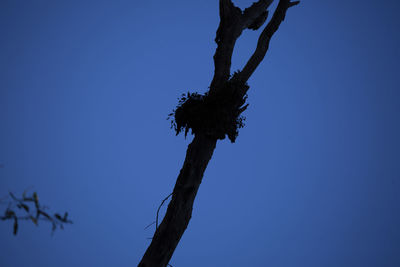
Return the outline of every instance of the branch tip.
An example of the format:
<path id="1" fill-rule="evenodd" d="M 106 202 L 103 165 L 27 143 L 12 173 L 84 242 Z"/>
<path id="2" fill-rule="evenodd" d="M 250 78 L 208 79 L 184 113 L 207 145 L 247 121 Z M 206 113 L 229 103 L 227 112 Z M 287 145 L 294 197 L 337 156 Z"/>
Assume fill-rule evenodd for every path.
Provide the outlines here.
<path id="1" fill-rule="evenodd" d="M 299 1 L 292 1 L 294 2 L 289 2 L 289 8 L 293 6 L 297 5 L 301 2 Z"/>

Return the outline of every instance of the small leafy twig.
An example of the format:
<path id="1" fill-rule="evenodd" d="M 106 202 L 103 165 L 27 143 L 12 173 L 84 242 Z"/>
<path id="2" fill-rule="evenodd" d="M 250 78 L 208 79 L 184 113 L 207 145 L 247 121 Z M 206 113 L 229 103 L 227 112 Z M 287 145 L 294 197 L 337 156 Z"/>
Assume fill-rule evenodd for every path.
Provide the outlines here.
<path id="1" fill-rule="evenodd" d="M 0 216 L 0 220 L 14 220 L 13 230 L 13 234 L 16 235 L 18 231 L 19 221 L 22 220 L 28 220 L 32 221 L 36 225 L 38 225 L 38 221 L 46 221 L 52 223 L 52 235 L 57 228 L 64 229 L 64 223 L 72 224 L 73 222 L 68 219 L 68 214 L 66 211 L 63 216 L 57 213 L 52 216 L 48 213 L 44 211 L 47 207 L 39 205 L 39 199 L 37 194 L 35 191 L 29 198 L 27 195 L 27 190 L 22 194 L 22 198 L 18 198 L 11 192 L 8 193 L 10 198 L 7 209 L 5 211 L 3 216 Z M 17 215 L 16 210 L 23 210 L 24 215 L 18 214 Z M 5 202 L 6 198 L 2 201 Z"/>

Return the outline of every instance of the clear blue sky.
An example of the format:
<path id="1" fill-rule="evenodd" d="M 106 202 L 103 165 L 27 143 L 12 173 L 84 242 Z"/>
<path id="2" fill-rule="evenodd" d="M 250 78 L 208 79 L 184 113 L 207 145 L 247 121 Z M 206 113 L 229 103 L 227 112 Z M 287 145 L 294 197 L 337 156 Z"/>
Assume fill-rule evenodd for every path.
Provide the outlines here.
<path id="1" fill-rule="evenodd" d="M 186 148 L 192 137 L 175 136 L 166 119 L 182 93 L 189 91 L 205 91 L 211 81 L 213 70 L 214 39 L 219 20 L 217 0 L 197 1 L 49 1 L 1 0 L 0 5 L 0 164 L 0 197 L 10 190 L 19 194 L 32 185 L 42 201 L 50 206 L 52 211 L 68 211 L 75 224 L 50 236 L 51 225 L 23 223 L 16 238 L 11 233 L 12 223 L 0 221 L 0 267 L 50 266 L 136 266 L 149 243 L 154 228 L 144 229 L 154 218 L 159 202 L 171 192 L 185 155 Z M 267 56 L 250 81 L 246 127 L 241 130 L 236 143 L 220 141 L 206 172 L 195 203 L 192 219 L 170 263 L 175 267 L 225 266 L 400 267 L 400 27 L 398 1 L 330 1 L 304 0 L 301 4 L 289 10 L 286 20 L 273 38 Z M 233 59 L 233 70 L 240 69 L 255 47 L 258 32 L 247 31 L 239 38 Z M 242 8 L 252 4 L 250 0 L 236 0 L 236 4 Z"/>

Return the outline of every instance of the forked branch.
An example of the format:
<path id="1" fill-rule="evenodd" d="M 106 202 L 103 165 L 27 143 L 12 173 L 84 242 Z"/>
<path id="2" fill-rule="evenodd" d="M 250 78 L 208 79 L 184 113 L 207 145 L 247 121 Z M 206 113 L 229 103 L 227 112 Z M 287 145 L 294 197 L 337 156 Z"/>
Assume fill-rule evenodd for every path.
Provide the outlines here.
<path id="1" fill-rule="evenodd" d="M 278 29 L 281 23 L 285 18 L 286 13 L 289 8 L 298 4 L 301 1 L 296 1 L 292 2 L 289 0 L 280 0 L 278 5 L 274 13 L 272 18 L 262 32 L 259 37 L 256 49 L 240 73 L 238 79 L 243 82 L 247 82 L 248 80 L 264 58 L 269 47 L 270 40 L 273 35 Z"/>
<path id="2" fill-rule="evenodd" d="M 230 69 L 232 56 L 236 41 L 239 37 L 244 29 L 248 29 L 257 30 L 264 24 L 268 16 L 268 8 L 274 0 L 260 0 L 254 3 L 243 11 L 234 5 L 231 0 L 220 0 L 220 23 L 217 31 L 215 40 L 217 47 L 214 57 L 214 62 L 215 70 L 213 79 L 210 86 L 210 93 L 212 94 L 219 90 L 224 83 L 228 81 L 231 76 Z M 270 40 L 272 36 L 277 30 L 284 19 L 287 9 L 299 3 L 300 1 L 280 0 L 272 18 L 263 31 L 259 38 L 256 50 L 251 57 L 241 72 L 240 77 L 235 77 L 245 84 L 252 74 L 263 59 L 268 49 Z"/>

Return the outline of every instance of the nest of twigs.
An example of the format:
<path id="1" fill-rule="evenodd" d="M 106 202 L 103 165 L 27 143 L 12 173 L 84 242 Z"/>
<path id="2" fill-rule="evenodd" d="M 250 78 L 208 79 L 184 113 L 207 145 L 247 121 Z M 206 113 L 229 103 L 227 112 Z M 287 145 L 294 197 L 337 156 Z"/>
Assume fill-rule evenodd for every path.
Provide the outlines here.
<path id="1" fill-rule="evenodd" d="M 188 93 L 182 95 L 177 106 L 169 116 L 171 120 L 171 127 L 175 130 L 177 136 L 180 132 L 184 132 L 186 138 L 190 128 L 193 135 L 200 132 L 218 139 L 224 139 L 226 135 L 233 144 L 238 134 L 238 130 L 244 126 L 245 117 L 240 114 L 247 108 L 248 104 L 244 105 L 247 98 L 247 94 L 241 94 L 241 90 L 237 90 L 239 86 L 244 86 L 249 87 L 245 84 L 236 84 L 230 80 L 227 85 L 216 93 L 212 94 L 208 92 L 204 94 L 194 93 Z"/>

